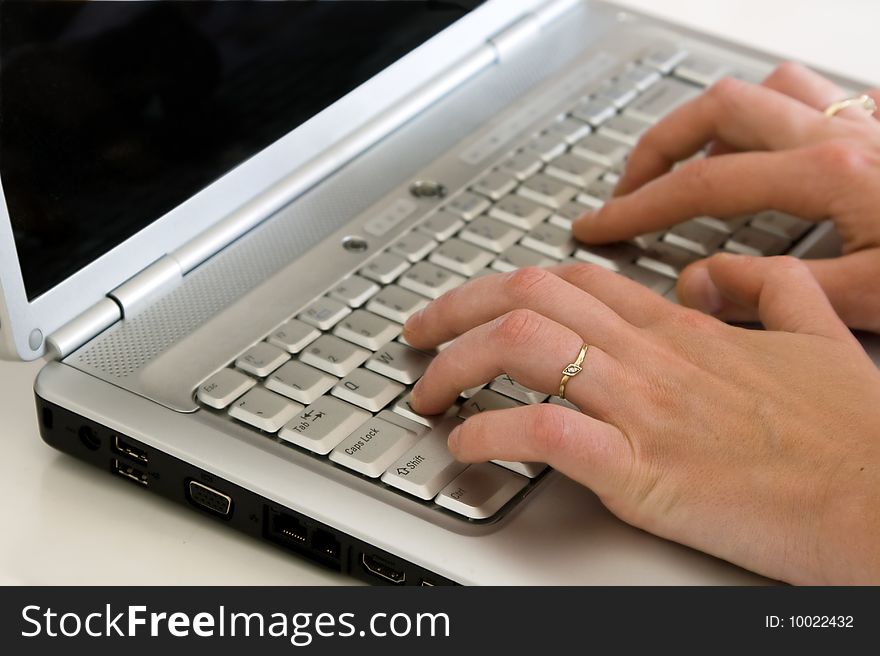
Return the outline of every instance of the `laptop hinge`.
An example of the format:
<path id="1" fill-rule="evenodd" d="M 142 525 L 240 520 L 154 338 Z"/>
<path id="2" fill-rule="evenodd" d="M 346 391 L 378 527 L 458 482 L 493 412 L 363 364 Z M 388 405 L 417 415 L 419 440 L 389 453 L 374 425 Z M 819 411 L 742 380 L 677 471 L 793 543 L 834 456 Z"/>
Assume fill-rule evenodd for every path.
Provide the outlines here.
<path id="1" fill-rule="evenodd" d="M 579 4 L 583 0 L 552 0 L 533 12 L 524 15 L 488 40 L 489 45 L 495 50 L 497 60 L 502 62 L 540 33 L 542 28 Z"/>
<path id="2" fill-rule="evenodd" d="M 162 294 L 177 284 L 183 277 L 179 264 L 174 258 L 166 255 L 149 266 L 109 293 L 108 296 L 117 302 L 122 310 L 123 318 L 130 318 L 148 305 L 150 301 Z"/>
<path id="3" fill-rule="evenodd" d="M 113 300 L 109 298 L 104 298 L 84 312 L 51 334 L 46 341 L 47 349 L 52 356 L 57 359 L 62 359 L 103 331 L 121 318 L 122 312 L 119 305 Z"/>

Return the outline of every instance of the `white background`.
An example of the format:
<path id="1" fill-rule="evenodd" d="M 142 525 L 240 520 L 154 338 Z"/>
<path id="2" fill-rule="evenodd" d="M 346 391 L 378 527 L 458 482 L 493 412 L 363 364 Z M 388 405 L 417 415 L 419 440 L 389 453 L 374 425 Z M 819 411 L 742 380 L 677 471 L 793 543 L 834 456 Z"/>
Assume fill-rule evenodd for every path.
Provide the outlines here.
<path id="1" fill-rule="evenodd" d="M 0 362 L 0 513 L 0 584 L 339 584 L 352 582 L 222 526 L 207 518 L 120 482 L 45 446 L 38 436 L 31 383 L 42 362 L 26 364 Z M 842 74 L 876 83 L 880 77 L 877 33 L 880 29 L 880 1 L 868 0 L 625 0 L 622 4 L 783 56 L 800 60 Z"/>

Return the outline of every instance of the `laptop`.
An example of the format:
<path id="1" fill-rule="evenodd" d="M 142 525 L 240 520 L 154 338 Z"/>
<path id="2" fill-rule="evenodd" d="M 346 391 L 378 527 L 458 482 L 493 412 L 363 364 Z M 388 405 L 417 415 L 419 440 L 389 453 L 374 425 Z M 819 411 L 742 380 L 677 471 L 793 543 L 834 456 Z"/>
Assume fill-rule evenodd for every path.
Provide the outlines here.
<path id="1" fill-rule="evenodd" d="M 708 216 L 625 244 L 589 248 L 569 238 L 572 218 L 606 201 L 629 151 L 646 128 L 725 74 L 758 81 L 777 63 L 770 57 L 603 4 L 576 0 L 488 0 L 431 2 L 163 3 L 5 3 L 2 9 L 0 88 L 0 339 L 5 359 L 50 359 L 35 383 L 37 418 L 45 442 L 127 485 L 164 497 L 277 548 L 370 583 L 396 585 L 491 584 L 752 584 L 765 580 L 730 564 L 642 532 L 614 518 L 590 491 L 539 463 L 457 463 L 445 449 L 446 434 L 466 417 L 490 408 L 559 401 L 525 388 L 506 375 L 466 391 L 444 417 L 420 417 L 407 405 L 407 394 L 432 358 L 407 346 L 400 333 L 405 318 L 439 295 L 473 277 L 534 265 L 587 261 L 611 268 L 671 298 L 679 268 L 714 250 L 816 257 L 834 254 L 839 243 L 831 227 L 768 211 L 724 223 Z M 876 361 L 880 348 L 864 339 Z"/>

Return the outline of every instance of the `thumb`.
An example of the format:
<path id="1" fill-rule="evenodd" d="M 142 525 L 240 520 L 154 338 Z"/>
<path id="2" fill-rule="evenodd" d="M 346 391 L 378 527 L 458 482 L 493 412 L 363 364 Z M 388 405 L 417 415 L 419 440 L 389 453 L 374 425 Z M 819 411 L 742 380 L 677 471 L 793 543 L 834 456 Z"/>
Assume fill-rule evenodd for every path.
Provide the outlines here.
<path id="1" fill-rule="evenodd" d="M 757 317 L 768 330 L 813 334 L 840 339 L 852 339 L 851 334 L 836 313 L 823 290 L 804 261 L 789 257 L 752 257 L 722 253 L 696 264 L 680 278 L 678 292 L 683 303 L 698 307 L 717 316 L 725 314 L 727 319 L 742 320 Z"/>

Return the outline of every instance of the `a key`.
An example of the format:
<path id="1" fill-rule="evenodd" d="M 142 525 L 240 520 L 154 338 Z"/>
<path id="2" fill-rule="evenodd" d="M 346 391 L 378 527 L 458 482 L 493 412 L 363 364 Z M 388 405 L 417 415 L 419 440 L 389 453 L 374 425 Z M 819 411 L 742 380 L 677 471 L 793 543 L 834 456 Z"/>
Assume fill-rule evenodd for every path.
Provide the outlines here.
<path id="1" fill-rule="evenodd" d="M 459 396 L 463 399 L 470 399 L 474 396 L 479 392 L 484 389 L 486 384 L 485 383 L 467 389 L 460 392 Z M 459 410 L 460 413 L 460 407 Z"/>
<path id="2" fill-rule="evenodd" d="M 725 250 L 736 253 L 753 256 L 768 256 L 779 255 L 785 252 L 790 245 L 789 239 L 750 226 L 746 226 L 736 231 L 724 245 Z"/>
<path id="3" fill-rule="evenodd" d="M 646 250 L 650 248 L 662 238 L 664 234 L 664 230 L 660 230 L 642 234 L 633 238 L 628 242 L 641 249 Z"/>
<path id="4" fill-rule="evenodd" d="M 459 412 L 459 418 L 465 419 L 485 411 L 506 409 L 520 407 L 521 403 L 511 398 L 487 389 L 480 389 L 463 403 Z"/>
<path id="5" fill-rule="evenodd" d="M 730 66 L 709 58 L 691 55 L 682 60 L 675 68 L 674 73 L 675 76 L 701 86 L 708 87 L 728 73 Z"/>
<path id="6" fill-rule="evenodd" d="M 530 266 L 536 266 L 543 267 L 555 265 L 557 263 L 548 257 L 531 249 L 518 245 L 513 245 L 507 249 L 492 262 L 491 267 L 497 271 L 503 272 L 507 272 Z"/>
<path id="7" fill-rule="evenodd" d="M 662 296 L 672 290 L 675 285 L 675 280 L 669 277 L 648 269 L 633 265 L 622 266 L 619 272 L 622 275 L 646 287 L 652 291 Z"/>
<path id="8" fill-rule="evenodd" d="M 605 99 L 597 98 L 592 99 L 579 102 L 571 111 L 571 115 L 575 118 L 594 127 L 597 127 L 617 113 L 617 109 L 613 103 Z"/>
<path id="9" fill-rule="evenodd" d="M 561 140 L 569 144 L 572 144 L 589 134 L 592 131 L 590 125 L 570 117 L 564 117 L 548 126 L 546 133 L 555 134 Z"/>
<path id="10" fill-rule="evenodd" d="M 378 412 L 403 392 L 404 386 L 368 370 L 359 368 L 355 370 L 336 384 L 332 391 L 334 396 L 372 412 Z"/>
<path id="11" fill-rule="evenodd" d="M 223 409 L 254 386 L 256 381 L 242 373 L 233 369 L 225 368 L 214 374 L 198 387 L 197 396 L 200 403 L 216 409 Z"/>
<path id="12" fill-rule="evenodd" d="M 524 233 L 508 224 L 485 215 L 474 220 L 463 229 L 459 235 L 460 239 L 494 252 L 499 253 L 515 243 Z"/>
<path id="13" fill-rule="evenodd" d="M 409 267 L 409 262 L 404 258 L 398 255 L 388 252 L 383 252 L 370 260 L 360 271 L 361 275 L 382 284 L 387 284 L 393 281 Z"/>
<path id="14" fill-rule="evenodd" d="M 448 435 L 452 428 L 460 423 L 457 419 L 451 418 L 438 423 L 431 432 L 422 438 L 398 459 L 390 465 L 381 478 L 382 482 L 424 500 L 431 499 L 468 466 L 458 461 L 452 456 L 447 447 Z"/>
<path id="15" fill-rule="evenodd" d="M 526 150 L 537 156 L 544 161 L 548 161 L 563 153 L 566 149 L 567 145 L 565 141 L 560 139 L 559 135 L 549 132 L 545 132 L 532 139 L 526 146 Z"/>
<path id="16" fill-rule="evenodd" d="M 390 250 L 396 254 L 406 258 L 413 263 L 417 262 L 425 257 L 437 246 L 437 242 L 424 233 L 420 232 L 412 231 L 403 236 L 390 247 Z"/>
<path id="17" fill-rule="evenodd" d="M 524 181 L 516 191 L 519 195 L 552 208 L 557 209 L 574 197 L 577 192 L 576 188 L 544 174 L 539 173 Z"/>
<path id="18" fill-rule="evenodd" d="M 591 245 L 580 248 L 574 253 L 574 257 L 580 260 L 601 266 L 610 270 L 618 272 L 627 265 L 634 263 L 637 257 L 641 254 L 641 250 L 629 244 L 623 243 L 614 243 L 602 245 Z"/>
<path id="19" fill-rule="evenodd" d="M 478 463 L 470 466 L 439 492 L 435 500 L 437 504 L 459 514 L 472 519 L 486 519 L 493 516 L 505 505 L 525 488 L 529 479 L 489 463 Z"/>
<path id="20" fill-rule="evenodd" d="M 699 94 L 700 90 L 692 85 L 673 79 L 666 78 L 657 83 L 632 103 L 624 110 L 624 114 L 651 123 L 655 123 L 661 118 L 680 105 L 694 98 Z"/>
<path id="21" fill-rule="evenodd" d="M 445 210 L 458 216 L 466 221 L 470 221 L 484 212 L 491 204 L 489 200 L 482 196 L 474 193 L 465 191 L 452 199 L 444 205 Z"/>
<path id="22" fill-rule="evenodd" d="M 748 224 L 752 218 L 749 214 L 738 217 L 723 219 L 712 217 L 698 217 L 691 220 L 711 228 L 717 231 L 731 234 L 735 232 L 740 228 Z"/>
<path id="23" fill-rule="evenodd" d="M 645 55 L 642 60 L 642 64 L 655 68 L 664 73 L 668 73 L 688 55 L 687 51 L 677 45 L 671 44 L 658 44 L 650 49 Z"/>
<path id="24" fill-rule="evenodd" d="M 489 212 L 489 216 L 505 222 L 519 229 L 529 230 L 542 222 L 551 214 L 551 210 L 539 204 L 517 195 L 512 194 L 505 197 L 493 206 Z"/>
<path id="25" fill-rule="evenodd" d="M 420 262 L 407 271 L 399 280 L 398 284 L 402 287 L 432 299 L 437 298 L 448 291 L 464 283 L 466 279 L 446 269 L 427 262 Z M 469 228 L 481 220 L 482 217 L 469 224 Z"/>
<path id="26" fill-rule="evenodd" d="M 283 397 L 262 388 L 253 388 L 231 406 L 229 410 L 229 415 L 260 430 L 270 433 L 275 433 L 304 406 L 291 402 Z"/>
<path id="27" fill-rule="evenodd" d="M 600 134 L 591 134 L 575 144 L 572 150 L 573 155 L 586 159 L 603 167 L 610 167 L 624 160 L 629 152 L 629 148 L 618 140 L 614 140 Z"/>
<path id="28" fill-rule="evenodd" d="M 507 374 L 502 374 L 493 380 L 489 387 L 492 390 L 525 404 L 531 404 L 540 403 L 547 399 L 549 395 L 544 393 L 532 390 L 520 384 Z"/>
<path id="29" fill-rule="evenodd" d="M 528 478 L 535 478 L 544 471 L 547 467 L 546 463 L 530 462 L 521 462 L 497 460 L 490 461 L 497 465 Z"/>
<path id="30" fill-rule="evenodd" d="M 573 154 L 564 154 L 548 163 L 545 169 L 545 173 L 569 184 L 583 187 L 602 176 L 603 169 L 594 163 Z"/>
<path id="31" fill-rule="evenodd" d="M 336 384 L 338 379 L 310 366 L 298 361 L 287 363 L 267 378 L 264 384 L 270 390 L 306 405 L 310 404 L 329 390 Z"/>
<path id="32" fill-rule="evenodd" d="M 347 304 L 352 308 L 356 308 L 360 307 L 379 291 L 380 287 L 374 282 L 357 275 L 353 275 L 344 279 L 339 283 L 330 291 L 329 295 L 337 300 Z"/>
<path id="33" fill-rule="evenodd" d="M 370 413 L 331 396 L 323 396 L 300 412 L 286 423 L 277 434 L 281 439 L 318 454 L 326 455 L 340 442 L 371 416 Z"/>
<path id="34" fill-rule="evenodd" d="M 641 256 L 637 259 L 636 264 L 643 268 L 649 269 L 672 278 L 677 278 L 681 271 L 687 266 L 700 258 L 693 253 L 661 241 L 655 244 Z"/>
<path id="35" fill-rule="evenodd" d="M 297 353 L 320 336 L 321 332 L 314 327 L 297 320 L 292 319 L 281 326 L 270 334 L 267 339 L 268 342 L 291 353 Z"/>
<path id="36" fill-rule="evenodd" d="M 398 342 L 392 342 L 385 345 L 382 349 L 378 350 L 372 358 L 367 361 L 366 368 L 405 384 L 413 384 L 423 375 L 431 361 L 431 356 Z"/>
<path id="37" fill-rule="evenodd" d="M 341 338 L 368 349 L 375 350 L 396 337 L 402 332 L 402 325 L 365 310 L 357 310 L 341 321 L 334 330 L 334 334 Z"/>
<path id="38" fill-rule="evenodd" d="M 540 225 L 523 237 L 520 243 L 524 246 L 559 260 L 569 256 L 575 250 L 576 244 L 569 231 L 550 224 L 546 223 Z"/>
<path id="39" fill-rule="evenodd" d="M 589 206 L 593 208 L 599 208 L 613 196 L 614 185 L 606 180 L 600 179 L 594 181 L 586 186 L 581 194 L 579 194 L 576 200 L 581 203 Z"/>
<path id="40" fill-rule="evenodd" d="M 428 235 L 436 241 L 441 242 L 447 240 L 459 231 L 464 225 L 464 221 L 457 216 L 444 211 L 439 211 L 429 217 L 418 226 L 418 230 Z"/>
<path id="41" fill-rule="evenodd" d="M 471 190 L 487 197 L 494 201 L 498 200 L 515 188 L 517 184 L 517 180 L 504 171 L 492 171 L 485 175 L 472 185 Z"/>
<path id="42" fill-rule="evenodd" d="M 416 444 L 420 435 L 391 422 L 381 415 L 367 420 L 340 443 L 330 454 L 330 460 L 371 478 L 377 478 L 396 460 L 405 452 Z"/>
<path id="43" fill-rule="evenodd" d="M 687 250 L 702 256 L 708 256 L 719 248 L 729 236 L 725 232 L 721 232 L 703 224 L 693 221 L 689 221 L 672 227 L 663 237 L 662 241 Z"/>
<path id="44" fill-rule="evenodd" d="M 430 256 L 429 261 L 467 277 L 488 265 L 494 257 L 492 253 L 456 238 L 452 238 L 441 244 Z"/>
<path id="45" fill-rule="evenodd" d="M 640 119 L 625 115 L 618 115 L 606 122 L 599 130 L 600 135 L 619 141 L 629 146 L 635 146 L 638 141 L 647 129 L 652 125 Z"/>
<path id="46" fill-rule="evenodd" d="M 801 238 L 810 228 L 812 224 L 800 218 L 784 213 L 772 210 L 768 210 L 759 213 L 755 215 L 750 224 L 754 228 L 777 235 L 788 240 L 795 241 Z"/>
<path id="47" fill-rule="evenodd" d="M 541 158 L 530 152 L 524 150 L 518 152 L 502 163 L 501 169 L 517 178 L 519 180 L 524 180 L 540 170 L 543 165 Z"/>
<path id="48" fill-rule="evenodd" d="M 395 285 L 391 285 L 384 288 L 371 299 L 367 305 L 367 310 L 398 323 L 403 324 L 413 314 L 427 305 L 428 301 L 425 297 Z"/>
<path id="49" fill-rule="evenodd" d="M 427 416 L 416 413 L 410 404 L 411 394 L 408 394 L 397 400 L 392 409 L 396 413 L 403 417 L 421 424 L 428 427 L 432 427 L 445 418 L 457 416 L 459 409 L 459 405 L 453 404 L 444 414 Z"/>
<path id="50" fill-rule="evenodd" d="M 264 342 L 260 342 L 249 349 L 238 358 L 235 363 L 236 367 L 246 372 L 258 377 L 265 377 L 286 362 L 290 357 L 287 352 L 273 345 Z"/>
<path id="51" fill-rule="evenodd" d="M 618 109 L 625 107 L 630 102 L 638 96 L 638 89 L 627 80 L 617 80 L 606 85 L 599 89 L 597 97 L 610 102 Z"/>
<path id="52" fill-rule="evenodd" d="M 325 296 L 320 298 L 313 302 L 304 310 L 298 315 L 298 319 L 322 330 L 327 330 L 333 326 L 340 320 L 351 312 L 351 308 L 345 303 Z"/>
<path id="53" fill-rule="evenodd" d="M 333 335 L 323 335 L 300 354 L 300 360 L 305 363 L 338 377 L 346 376 L 354 369 L 368 359 L 371 353 Z"/>
<path id="54" fill-rule="evenodd" d="M 576 201 L 569 201 L 554 212 L 548 220 L 549 223 L 566 230 L 570 230 L 574 221 L 592 208 Z"/>
<path id="55" fill-rule="evenodd" d="M 620 75 L 619 79 L 626 81 L 633 85 L 640 91 L 644 91 L 661 79 L 661 74 L 654 68 L 642 65 L 635 65 L 630 68 Z"/>

